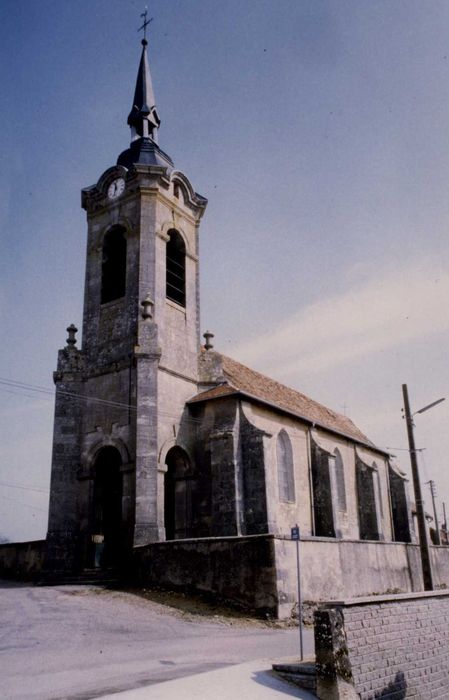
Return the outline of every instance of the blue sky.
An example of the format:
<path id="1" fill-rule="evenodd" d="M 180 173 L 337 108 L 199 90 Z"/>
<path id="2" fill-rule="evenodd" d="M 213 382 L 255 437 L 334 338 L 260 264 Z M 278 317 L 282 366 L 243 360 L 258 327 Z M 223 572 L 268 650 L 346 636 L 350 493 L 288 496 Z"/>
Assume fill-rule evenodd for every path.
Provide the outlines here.
<path id="1" fill-rule="evenodd" d="M 449 500 L 449 433 L 449 310 L 449 5 L 446 1 L 356 0 L 166 0 L 151 4 L 150 60 L 158 110 L 162 120 L 160 143 L 209 203 L 201 229 L 202 327 L 214 331 L 216 348 L 294 387 L 341 412 L 346 412 L 378 445 L 395 447 L 401 466 L 408 471 L 405 427 L 401 417 L 401 383 L 407 382 L 415 409 L 443 395 L 448 401 L 416 419 L 423 480 L 435 478 L 439 498 Z M 0 5 L 1 100 L 0 139 L 3 166 L 0 172 L 0 319 L 1 323 L 0 376 L 52 389 L 51 375 L 69 323 L 81 324 L 86 226 L 79 190 L 95 182 L 129 143 L 127 120 L 140 53 L 138 29 L 143 4 L 132 0 L 4 0 Z M 0 535 L 23 539 L 45 536 L 52 430 L 52 396 L 0 390 Z"/>

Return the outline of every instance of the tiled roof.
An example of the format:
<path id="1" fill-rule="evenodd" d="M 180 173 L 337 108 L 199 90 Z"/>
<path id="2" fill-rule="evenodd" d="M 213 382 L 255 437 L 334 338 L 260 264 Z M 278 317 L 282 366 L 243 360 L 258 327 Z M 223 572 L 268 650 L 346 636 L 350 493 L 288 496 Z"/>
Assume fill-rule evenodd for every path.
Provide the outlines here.
<path id="1" fill-rule="evenodd" d="M 364 444 L 374 447 L 373 443 L 361 432 L 349 418 L 326 407 L 303 394 L 249 368 L 224 355 L 220 355 L 222 361 L 223 373 L 226 384 L 221 384 L 196 395 L 187 403 L 194 403 L 238 393 L 260 401 L 304 419 L 309 422 L 346 436 Z"/>

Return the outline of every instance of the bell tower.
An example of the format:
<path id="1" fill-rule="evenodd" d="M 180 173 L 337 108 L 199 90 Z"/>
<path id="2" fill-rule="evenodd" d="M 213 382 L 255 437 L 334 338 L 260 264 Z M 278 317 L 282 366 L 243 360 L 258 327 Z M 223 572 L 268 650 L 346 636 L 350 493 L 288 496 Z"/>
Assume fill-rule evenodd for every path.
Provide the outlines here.
<path id="1" fill-rule="evenodd" d="M 132 546 L 164 539 L 164 467 L 158 459 L 162 448 L 178 431 L 185 402 L 196 392 L 198 383 L 199 309 L 198 227 L 208 201 L 195 192 L 186 176 L 175 169 L 172 159 L 157 145 L 160 120 L 155 103 L 147 52 L 147 42 L 144 38 L 131 111 L 127 120 L 131 130 L 131 145 L 118 156 L 117 164 L 105 170 L 95 185 L 82 189 L 82 205 L 87 215 L 87 249 L 81 350 L 76 347 L 76 327 L 70 326 L 66 347 L 59 351 L 57 370 L 54 374 L 56 396 L 46 569 L 73 570 L 95 565 L 111 566 L 120 562 Z"/>

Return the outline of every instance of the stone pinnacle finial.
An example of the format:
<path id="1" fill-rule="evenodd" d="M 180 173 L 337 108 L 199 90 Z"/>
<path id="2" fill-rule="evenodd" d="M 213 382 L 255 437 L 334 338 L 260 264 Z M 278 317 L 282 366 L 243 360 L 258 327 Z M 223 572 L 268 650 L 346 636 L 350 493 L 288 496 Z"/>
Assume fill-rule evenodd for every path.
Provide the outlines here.
<path id="1" fill-rule="evenodd" d="M 153 309 L 154 303 L 151 298 L 149 294 L 148 294 L 146 298 L 141 302 L 141 306 L 143 307 L 142 314 L 142 318 L 144 319 L 148 319 L 153 317 Z"/>
<path id="2" fill-rule="evenodd" d="M 214 334 L 207 330 L 203 335 L 205 339 L 205 344 L 204 346 L 205 350 L 209 350 L 214 348 L 212 347 L 214 347 L 210 341 L 213 337 L 214 339 Z"/>
<path id="3" fill-rule="evenodd" d="M 68 333 L 67 344 L 70 347 L 74 347 L 76 344 L 76 337 L 75 337 L 78 330 L 74 324 L 72 324 L 66 329 Z"/>

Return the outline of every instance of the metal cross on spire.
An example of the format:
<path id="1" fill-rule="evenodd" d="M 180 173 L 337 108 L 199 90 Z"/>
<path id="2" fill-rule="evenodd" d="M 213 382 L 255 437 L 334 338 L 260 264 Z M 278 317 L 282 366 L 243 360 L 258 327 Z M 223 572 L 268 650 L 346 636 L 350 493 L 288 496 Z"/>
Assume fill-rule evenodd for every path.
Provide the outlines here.
<path id="1" fill-rule="evenodd" d="M 146 37 L 146 31 L 147 27 L 153 19 L 154 18 L 151 18 L 147 20 L 148 8 L 149 7 L 145 7 L 145 11 L 140 15 L 144 20 L 142 26 L 137 30 L 139 31 L 143 30 L 144 34 L 144 37 L 142 43 L 144 42 L 146 43 L 147 42 Z"/>

